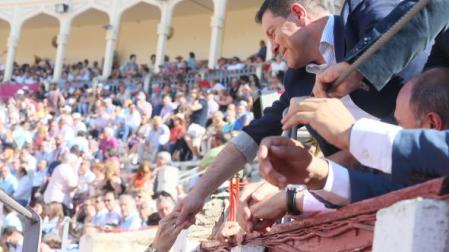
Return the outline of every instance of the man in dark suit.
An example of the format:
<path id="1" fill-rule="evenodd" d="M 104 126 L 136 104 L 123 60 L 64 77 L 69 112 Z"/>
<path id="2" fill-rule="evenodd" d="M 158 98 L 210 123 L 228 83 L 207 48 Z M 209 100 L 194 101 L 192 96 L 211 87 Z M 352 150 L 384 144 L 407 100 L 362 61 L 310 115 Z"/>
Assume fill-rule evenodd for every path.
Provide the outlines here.
<path id="1" fill-rule="evenodd" d="M 299 108 L 293 108 L 296 112 L 295 117 L 286 118 L 285 124 L 300 123 L 308 123 L 328 140 L 343 149 L 347 149 L 363 164 L 391 175 L 389 179 L 398 184 L 391 184 L 386 176 L 373 174 L 344 168 L 332 162 L 317 162 L 317 158 L 313 157 L 300 145 L 287 138 L 275 137 L 264 139 L 261 145 L 273 151 L 260 160 L 260 167 L 262 175 L 275 184 L 284 183 L 307 183 L 323 201 L 337 205 L 345 204 L 377 196 L 391 191 L 393 185 L 400 189 L 402 185 L 409 185 L 421 182 L 436 177 L 449 175 L 449 170 L 447 166 L 449 159 L 448 137 L 449 121 L 449 68 L 434 68 L 408 82 L 401 91 L 398 98 L 395 116 L 400 125 L 409 130 L 368 119 L 356 121 L 338 99 L 312 98 L 304 101 Z M 410 130 L 414 128 L 426 128 L 432 130 Z M 419 147 L 430 151 L 418 152 Z"/>
<path id="2" fill-rule="evenodd" d="M 329 90 L 328 85 L 334 82 L 341 73 L 348 68 L 350 64 L 368 48 L 384 33 L 408 11 L 419 0 L 406 0 L 399 4 L 386 18 L 379 22 L 369 34 L 364 37 L 360 41 L 348 55 L 345 62 L 340 63 L 327 69 L 324 73 L 319 74 L 315 84 L 314 91 L 315 96 L 320 97 L 341 97 L 360 88 L 362 79 L 373 88 L 380 91 L 388 87 L 388 80 L 396 73 L 401 71 L 423 50 L 435 40 L 426 68 L 441 66 L 449 66 L 449 19 L 446 14 L 449 13 L 449 2 L 444 0 L 433 0 L 385 45 L 367 61 L 363 64 L 335 90 Z"/>
<path id="3" fill-rule="evenodd" d="M 284 83 L 286 91 L 273 106 L 265 110 L 262 118 L 254 121 L 247 127 L 243 129 L 243 133 L 231 141 L 219 155 L 214 163 L 192 191 L 177 207 L 181 213 L 179 221 L 184 222 L 193 217 L 202 207 L 207 196 L 215 190 L 218 186 L 235 173 L 247 162 L 252 161 L 256 154 L 259 144 L 264 137 L 281 134 L 282 130 L 281 120 L 283 110 L 288 107 L 292 97 L 305 96 L 311 93 L 311 85 L 315 80 L 315 76 L 312 72 L 319 71 L 328 64 L 330 65 L 342 60 L 352 44 L 373 27 L 377 20 L 388 14 L 400 1 L 381 1 L 348 1 L 344 8 L 343 16 L 329 16 L 324 1 L 278 0 L 266 0 L 262 6 L 256 18 L 262 25 L 264 31 L 272 42 L 273 51 L 282 55 L 287 61 L 290 68 L 288 72 Z M 360 91 L 353 95 L 359 95 L 354 101 L 357 105 L 360 101 L 360 107 L 373 115 L 384 117 L 393 111 L 395 98 L 400 88 L 400 78 L 394 80 L 390 90 L 386 90 L 382 93 Z M 320 146 L 326 155 L 334 154 L 337 150 L 320 141 Z M 423 63 L 410 66 L 415 73 L 421 70 Z M 380 97 L 391 102 L 379 103 Z"/>

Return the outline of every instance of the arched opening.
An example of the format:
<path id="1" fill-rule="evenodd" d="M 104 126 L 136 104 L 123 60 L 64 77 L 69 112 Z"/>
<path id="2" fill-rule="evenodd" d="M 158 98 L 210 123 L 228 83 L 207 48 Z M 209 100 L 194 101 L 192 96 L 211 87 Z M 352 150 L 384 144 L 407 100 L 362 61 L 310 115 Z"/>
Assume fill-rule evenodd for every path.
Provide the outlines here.
<path id="1" fill-rule="evenodd" d="M 160 18 L 160 11 L 158 7 L 145 3 L 141 2 L 127 9 L 122 15 L 119 37 L 116 48 L 118 57 L 121 64 L 127 61 L 130 55 L 135 54 L 137 57 L 137 64 L 149 64 L 151 55 L 155 54 L 157 45 L 157 28 Z"/>
<path id="2" fill-rule="evenodd" d="M 19 45 L 17 49 L 15 61 L 20 64 L 30 64 L 32 65 L 43 60 L 47 60 L 53 63 L 56 52 L 56 38 L 59 31 L 59 20 L 56 18 L 47 14 L 41 13 L 25 21 L 22 28 L 19 41 Z"/>
<path id="3" fill-rule="evenodd" d="M 65 59 L 65 64 L 72 64 L 88 59 L 90 63 L 97 62 L 101 67 L 103 61 L 106 43 L 106 32 L 109 26 L 109 18 L 106 12 L 91 8 L 77 15 L 72 22 L 72 25 L 69 40 L 66 50 Z"/>
<path id="4" fill-rule="evenodd" d="M 4 64 L 6 60 L 7 50 L 7 42 L 9 35 L 10 30 L 10 26 L 8 22 L 4 20 L 0 19 L 0 77 L 4 76 L 3 75 Z"/>
<path id="5" fill-rule="evenodd" d="M 261 27 L 255 21 L 255 15 L 261 5 L 261 0 L 247 0 L 243 1 L 239 0 L 228 0 L 227 15 L 224 26 L 222 56 L 228 58 L 235 56 L 239 57 L 243 60 L 259 51 L 259 42 L 266 39 Z"/>
<path id="6" fill-rule="evenodd" d="M 167 53 L 170 57 L 170 61 L 175 61 L 175 57 L 180 56 L 187 60 L 190 52 L 194 52 L 198 61 L 206 60 L 208 59 L 210 38 L 211 34 L 210 22 L 214 11 L 214 5 L 212 0 L 190 0 L 186 1 L 181 1 L 175 8 L 172 21 L 173 33 L 172 37 L 168 40 Z"/>

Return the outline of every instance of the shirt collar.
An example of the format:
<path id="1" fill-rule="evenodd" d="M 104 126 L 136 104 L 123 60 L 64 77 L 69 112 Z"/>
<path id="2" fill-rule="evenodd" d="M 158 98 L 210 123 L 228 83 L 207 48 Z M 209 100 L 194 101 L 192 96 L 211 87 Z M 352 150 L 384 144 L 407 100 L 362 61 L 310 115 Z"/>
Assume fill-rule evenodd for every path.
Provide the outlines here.
<path id="1" fill-rule="evenodd" d="M 306 65 L 306 72 L 316 74 L 323 71 L 331 65 L 336 63 L 335 51 L 334 34 L 335 16 L 329 16 L 322 34 L 320 41 L 319 50 L 323 57 L 326 63 L 319 65 L 313 63 Z"/>

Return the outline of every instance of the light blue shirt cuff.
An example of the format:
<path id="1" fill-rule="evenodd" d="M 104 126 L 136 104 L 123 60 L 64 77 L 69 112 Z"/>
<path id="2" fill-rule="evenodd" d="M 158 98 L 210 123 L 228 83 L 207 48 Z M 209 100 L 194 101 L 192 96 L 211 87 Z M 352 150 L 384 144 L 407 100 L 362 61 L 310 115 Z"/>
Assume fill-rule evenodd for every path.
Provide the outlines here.
<path id="1" fill-rule="evenodd" d="M 258 144 L 254 141 L 252 137 L 250 136 L 245 132 L 241 132 L 240 134 L 230 140 L 231 143 L 235 145 L 240 152 L 245 156 L 247 162 L 252 162 L 256 156 L 259 148 Z"/>

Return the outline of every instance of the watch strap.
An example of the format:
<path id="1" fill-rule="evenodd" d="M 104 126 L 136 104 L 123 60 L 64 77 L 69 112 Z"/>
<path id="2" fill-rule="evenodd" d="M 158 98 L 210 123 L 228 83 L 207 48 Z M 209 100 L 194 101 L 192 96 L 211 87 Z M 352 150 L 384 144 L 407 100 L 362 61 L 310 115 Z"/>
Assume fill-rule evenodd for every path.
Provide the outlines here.
<path id="1" fill-rule="evenodd" d="M 286 192 L 287 194 L 287 211 L 289 215 L 300 215 L 302 212 L 297 208 L 296 203 L 296 197 L 297 189 L 293 188 L 288 188 Z"/>

